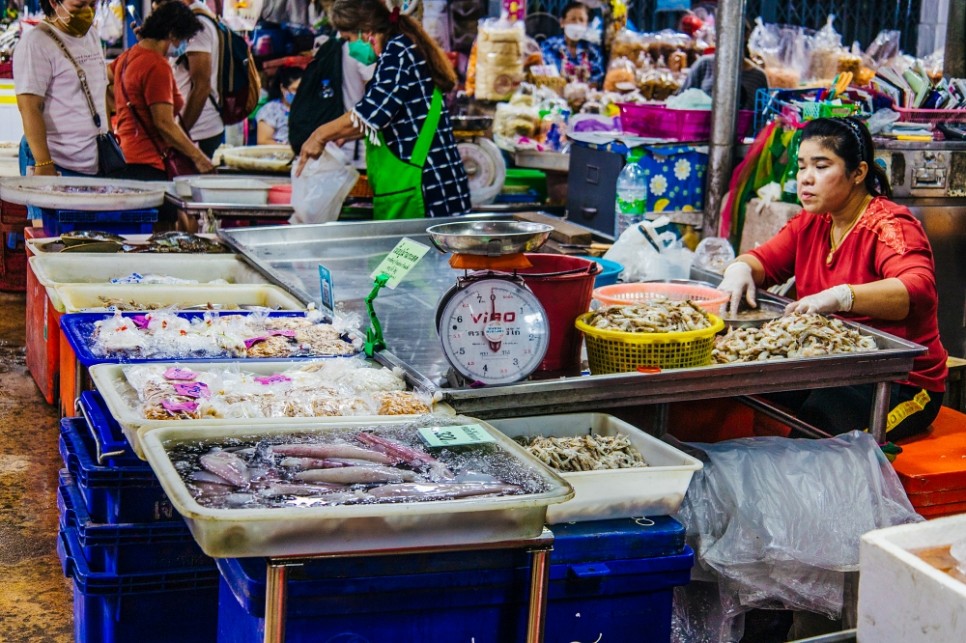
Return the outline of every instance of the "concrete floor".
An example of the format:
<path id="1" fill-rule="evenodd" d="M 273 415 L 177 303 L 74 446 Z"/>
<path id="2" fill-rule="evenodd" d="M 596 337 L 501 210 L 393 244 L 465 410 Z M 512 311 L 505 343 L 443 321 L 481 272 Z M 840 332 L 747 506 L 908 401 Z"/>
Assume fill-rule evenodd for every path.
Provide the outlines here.
<path id="1" fill-rule="evenodd" d="M 28 372 L 25 363 L 25 298 L 23 294 L 0 293 L 0 580 L 0 641 L 7 643 L 64 643 L 73 641 L 73 617 L 72 582 L 64 576 L 56 550 L 58 531 L 58 512 L 56 504 L 57 474 L 63 463 L 58 452 L 59 414 L 54 407 L 47 405 Z"/>

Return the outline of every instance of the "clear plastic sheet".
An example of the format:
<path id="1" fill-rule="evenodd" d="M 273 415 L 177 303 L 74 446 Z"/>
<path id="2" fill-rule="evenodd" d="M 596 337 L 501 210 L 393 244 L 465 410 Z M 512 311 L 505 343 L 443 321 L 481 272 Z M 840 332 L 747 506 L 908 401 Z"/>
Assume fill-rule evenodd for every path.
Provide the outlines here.
<path id="1" fill-rule="evenodd" d="M 846 574 L 858 570 L 860 536 L 870 530 L 923 520 L 914 511 L 894 471 L 870 434 L 855 431 L 833 438 L 818 440 L 760 437 L 684 446 L 705 463 L 703 471 L 697 472 L 676 518 L 686 525 L 689 543 L 698 555 L 692 580 L 717 583 L 720 622 L 703 627 L 719 632 L 729 631 L 737 624 L 729 622 L 751 608 L 784 608 L 819 613 L 835 619 L 841 615 Z M 691 595 L 690 585 L 676 596 L 677 619 L 685 622 L 702 610 L 698 605 L 707 599 L 707 588 L 694 588 L 705 596 Z"/>

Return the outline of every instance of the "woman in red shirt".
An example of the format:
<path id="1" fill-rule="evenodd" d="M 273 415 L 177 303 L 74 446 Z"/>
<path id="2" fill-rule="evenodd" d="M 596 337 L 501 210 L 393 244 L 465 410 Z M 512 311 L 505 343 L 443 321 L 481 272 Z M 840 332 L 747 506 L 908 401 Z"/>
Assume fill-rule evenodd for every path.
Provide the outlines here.
<path id="1" fill-rule="evenodd" d="M 161 5 L 146 19 L 139 32 L 140 41 L 121 55 L 109 66 L 108 75 L 114 86 L 114 98 L 117 111 L 116 131 L 128 165 L 122 178 L 146 180 L 169 180 L 162 156 L 173 147 L 190 158 L 199 173 L 211 172 L 214 168 L 210 160 L 190 139 L 174 117 L 182 108 L 184 101 L 176 85 L 168 57 L 176 58 L 181 55 L 188 40 L 202 30 L 202 25 L 190 8 L 179 2 L 170 2 Z"/>
<path id="2" fill-rule="evenodd" d="M 799 300 L 788 305 L 785 313 L 841 313 L 843 317 L 925 346 L 928 352 L 917 357 L 907 380 L 892 384 L 887 433 L 892 441 L 926 430 L 941 407 L 947 372 L 947 353 L 940 343 L 937 314 L 938 305 L 933 254 L 922 226 L 907 209 L 888 200 L 891 193 L 885 171 L 874 162 L 873 140 L 864 124 L 852 118 L 811 120 L 803 130 L 798 159 L 797 192 L 803 208 L 773 239 L 741 256 L 727 268 L 719 288 L 731 292 L 731 309 L 736 309 L 743 296 L 754 307 L 756 287 L 781 283 L 794 276 Z M 871 384 L 803 392 L 797 414 L 803 420 L 833 433 L 867 428 L 874 390 Z"/>

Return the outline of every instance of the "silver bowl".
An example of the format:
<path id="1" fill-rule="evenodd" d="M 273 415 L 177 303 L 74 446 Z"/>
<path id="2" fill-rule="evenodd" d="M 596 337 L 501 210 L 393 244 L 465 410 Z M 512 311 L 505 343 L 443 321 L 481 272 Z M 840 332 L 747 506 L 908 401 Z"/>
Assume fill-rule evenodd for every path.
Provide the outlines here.
<path id="1" fill-rule="evenodd" d="M 432 241 L 441 251 L 463 254 L 494 256 L 533 251 L 539 248 L 549 237 L 554 227 L 545 224 L 521 221 L 468 221 L 435 225 L 426 229 Z"/>
<path id="2" fill-rule="evenodd" d="M 749 328 L 760 327 L 765 323 L 781 317 L 784 313 L 784 306 L 777 303 L 767 302 L 759 300 L 758 307 L 753 309 L 744 307 L 738 311 L 737 316 L 733 317 L 725 312 L 721 316 L 726 326 L 730 326 L 736 328 Z"/>

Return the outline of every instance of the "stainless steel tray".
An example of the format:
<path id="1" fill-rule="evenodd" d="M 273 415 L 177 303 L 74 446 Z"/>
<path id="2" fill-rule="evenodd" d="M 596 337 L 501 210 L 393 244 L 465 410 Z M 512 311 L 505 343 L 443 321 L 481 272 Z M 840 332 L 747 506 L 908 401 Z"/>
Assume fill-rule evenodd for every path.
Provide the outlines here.
<path id="1" fill-rule="evenodd" d="M 294 211 L 291 205 L 269 204 L 262 205 L 240 204 L 224 204 L 195 201 L 177 196 L 169 192 L 165 192 L 165 201 L 179 210 L 192 214 L 198 214 L 210 212 L 217 217 L 224 217 L 243 218 L 247 217 L 258 218 L 276 217 L 280 219 L 287 219 Z"/>
<path id="2" fill-rule="evenodd" d="M 523 416 L 722 397 L 835 386 L 844 383 L 866 383 L 903 380 L 911 369 L 914 357 L 925 351 L 922 346 L 861 326 L 861 331 L 875 337 L 880 350 L 875 352 L 837 355 L 801 360 L 788 360 L 675 370 L 653 374 L 632 373 L 533 380 L 510 385 L 481 388 L 448 388 L 447 367 L 435 329 L 435 308 L 440 296 L 454 283 L 458 273 L 448 266 L 449 255 L 431 250 L 395 291 L 382 290 L 374 303 L 389 349 L 376 356 L 382 364 L 404 368 L 414 384 L 429 391 L 436 387 L 457 412 L 484 418 Z M 365 319 L 364 298 L 373 287 L 369 274 L 403 236 L 431 245 L 425 230 L 429 225 L 468 218 L 347 223 L 221 230 L 218 235 L 273 282 L 284 287 L 306 303 L 320 299 L 319 263 L 326 266 L 333 275 L 336 301 L 342 302 L 346 311 L 359 313 Z M 762 294 L 762 298 L 778 302 L 782 299 Z M 495 218 L 502 215 L 470 215 Z"/>

